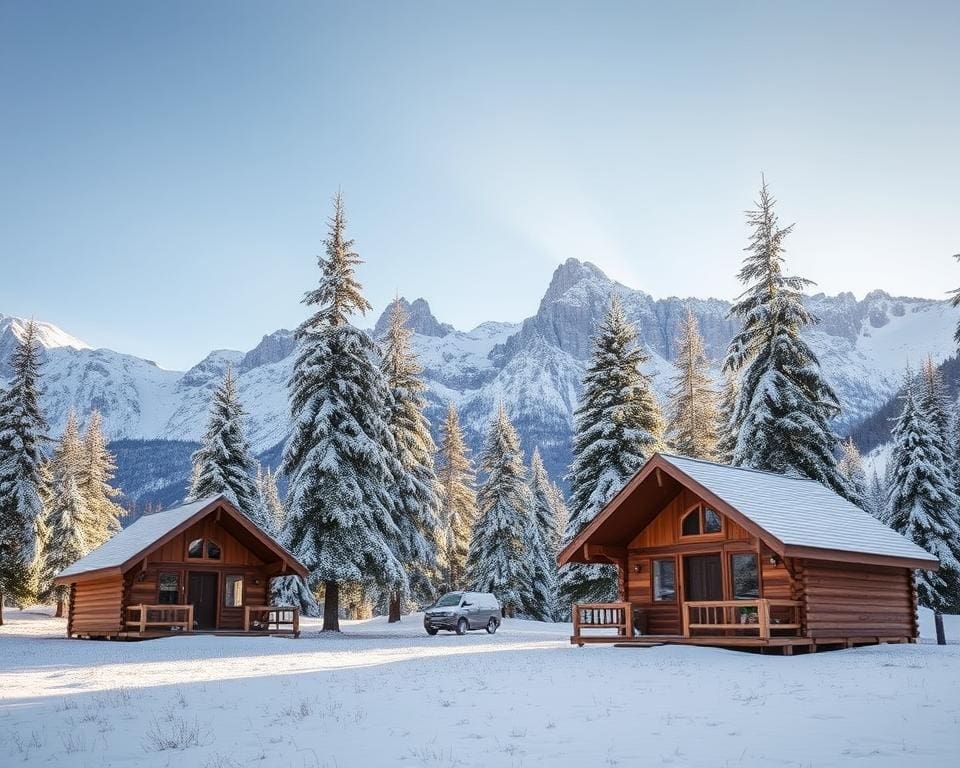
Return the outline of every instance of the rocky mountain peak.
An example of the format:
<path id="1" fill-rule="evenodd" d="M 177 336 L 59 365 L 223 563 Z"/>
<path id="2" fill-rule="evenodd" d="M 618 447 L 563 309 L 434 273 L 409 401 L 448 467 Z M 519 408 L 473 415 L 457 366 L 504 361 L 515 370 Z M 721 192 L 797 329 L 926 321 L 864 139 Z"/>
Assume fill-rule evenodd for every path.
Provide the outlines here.
<path id="1" fill-rule="evenodd" d="M 281 329 L 264 336 L 258 345 L 244 355 L 239 366 L 240 372 L 246 372 L 255 368 L 277 362 L 284 359 L 294 351 L 296 344 L 293 333 L 286 329 Z"/>
<path id="2" fill-rule="evenodd" d="M 408 314 L 407 327 L 416 333 L 426 336 L 442 338 L 455 330 L 451 325 L 439 322 L 433 314 L 427 301 L 422 298 L 417 298 L 411 304 L 405 297 L 400 297 L 399 301 Z M 382 336 L 387 330 L 392 309 L 392 302 L 383 312 L 377 321 L 374 331 L 377 337 Z"/>

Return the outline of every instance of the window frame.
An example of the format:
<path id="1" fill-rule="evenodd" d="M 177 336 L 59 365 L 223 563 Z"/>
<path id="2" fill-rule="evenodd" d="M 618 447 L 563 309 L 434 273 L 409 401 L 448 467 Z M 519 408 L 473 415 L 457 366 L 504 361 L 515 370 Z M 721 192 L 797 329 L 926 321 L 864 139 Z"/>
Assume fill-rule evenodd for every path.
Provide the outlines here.
<path id="1" fill-rule="evenodd" d="M 186 560 L 189 562 L 195 562 L 199 561 L 215 563 L 222 563 L 224 550 L 220 542 L 215 539 L 204 537 L 199 537 L 188 540 L 186 547 Z M 197 542 L 201 542 L 200 547 L 201 555 L 195 556 L 190 554 L 191 546 Z M 212 545 L 217 548 L 219 554 L 216 558 L 209 556 L 209 547 Z"/>
<path id="2" fill-rule="evenodd" d="M 761 559 L 757 551 L 747 550 L 728 552 L 729 594 L 731 600 L 754 601 L 762 598 L 763 593 L 762 584 L 762 572 Z M 736 585 L 734 559 L 737 557 L 749 556 L 753 557 L 756 567 L 756 591 L 757 593 L 755 597 L 738 597 L 736 593 Z"/>
<path id="3" fill-rule="evenodd" d="M 682 542 L 691 540 L 721 538 L 725 536 L 726 530 L 725 516 L 713 506 L 701 501 L 691 506 L 681 515 L 679 520 L 678 537 Z M 717 531 L 706 532 L 706 513 L 708 509 L 718 516 L 721 528 Z M 694 534 L 683 534 L 684 522 L 692 515 L 697 515 L 699 533 Z"/>
<path id="4" fill-rule="evenodd" d="M 159 605 L 176 605 L 180 604 L 180 598 L 181 576 L 179 571 L 163 571 L 157 573 L 157 590 L 156 603 Z M 172 576 L 176 581 L 176 587 L 173 591 L 175 595 L 175 600 L 171 603 L 164 603 L 161 598 L 163 592 L 171 592 L 171 590 L 163 590 L 161 586 L 164 576 Z"/>
<path id="5" fill-rule="evenodd" d="M 223 576 L 223 598 L 222 602 L 224 608 L 241 609 L 246 605 L 246 591 L 245 574 L 241 573 L 225 573 Z M 240 584 L 240 602 L 232 605 L 228 603 L 227 599 L 229 592 L 229 585 L 232 579 L 239 580 Z"/>
<path id="6" fill-rule="evenodd" d="M 651 602 L 655 604 L 676 604 L 678 600 L 679 585 L 677 581 L 677 574 L 678 572 L 676 556 L 668 556 L 664 557 L 651 557 L 649 561 L 650 565 L 650 582 Z M 671 563 L 673 570 L 673 581 L 674 585 L 672 598 L 668 599 L 658 599 L 657 594 L 657 568 L 656 563 L 663 562 Z"/>

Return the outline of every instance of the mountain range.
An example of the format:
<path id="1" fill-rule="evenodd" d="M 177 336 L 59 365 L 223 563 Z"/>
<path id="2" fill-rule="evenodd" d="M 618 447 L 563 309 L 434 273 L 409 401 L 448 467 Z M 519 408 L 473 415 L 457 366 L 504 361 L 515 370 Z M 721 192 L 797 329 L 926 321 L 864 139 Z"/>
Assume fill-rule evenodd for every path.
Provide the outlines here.
<path id="1" fill-rule="evenodd" d="M 557 267 L 535 314 L 520 323 L 488 321 L 467 332 L 436 319 L 424 298 L 405 303 L 428 388 L 428 415 L 435 426 L 448 401 L 457 403 L 472 451 L 480 450 L 483 433 L 497 403 L 503 401 L 519 430 L 527 453 L 539 445 L 550 473 L 561 481 L 569 463 L 572 419 L 595 328 L 605 312 L 611 292 L 617 292 L 651 356 L 648 368 L 661 399 L 668 388 L 679 324 L 688 308 L 696 315 L 715 371 L 737 326 L 728 316 L 730 302 L 711 298 L 657 298 L 613 281 L 592 263 L 571 259 Z M 134 354 L 92 347 L 53 325 L 40 322 L 39 337 L 44 353 L 42 404 L 54 435 L 58 435 L 71 407 L 82 416 L 99 408 L 119 463 L 118 481 L 129 504 L 171 503 L 181 497 L 189 471 L 189 458 L 206 425 L 209 395 L 229 364 L 237 374 L 239 393 L 249 415 L 248 432 L 253 447 L 264 462 L 276 466 L 289 427 L 286 382 L 291 373 L 295 344 L 291 330 L 280 329 L 268 334 L 250 351 L 216 349 L 187 371 L 166 370 Z M 904 369 L 929 354 L 939 363 L 954 353 L 953 331 L 960 313 L 945 301 L 894 296 L 875 290 L 859 301 L 850 293 L 808 296 L 807 305 L 821 322 L 804 331 L 844 407 L 835 427 L 844 434 L 887 402 L 901 384 Z M 0 315 L 0 380 L 9 376 L 9 356 L 26 323 L 22 319 Z M 379 334 L 387 320 L 382 315 L 372 330 Z"/>

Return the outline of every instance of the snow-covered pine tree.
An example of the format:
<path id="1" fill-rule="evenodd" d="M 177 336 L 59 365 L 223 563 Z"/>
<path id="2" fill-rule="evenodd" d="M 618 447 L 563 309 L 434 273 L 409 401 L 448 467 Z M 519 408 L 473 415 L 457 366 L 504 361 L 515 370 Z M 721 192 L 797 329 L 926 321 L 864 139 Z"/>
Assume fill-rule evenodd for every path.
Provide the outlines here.
<path id="1" fill-rule="evenodd" d="M 31 320 L 23 333 L 11 358 L 13 373 L 8 389 L 0 393 L 0 626 L 3 622 L 2 607 L 5 595 L 21 602 L 36 594 L 41 561 L 44 514 L 41 492 L 42 443 L 47 426 L 39 405 L 41 359 L 35 324 Z"/>
<path id="2" fill-rule="evenodd" d="M 960 528 L 955 517 L 960 501 L 952 489 L 945 470 L 945 459 L 939 448 L 935 429 L 919 404 L 917 394 L 918 384 L 909 373 L 902 397 L 903 405 L 892 431 L 893 448 L 889 466 L 891 480 L 887 501 L 886 520 L 889 525 L 937 557 L 940 562 L 940 570 L 936 572 L 921 570 L 916 572 L 918 598 L 921 604 L 939 612 L 960 602 L 957 590 L 960 585 Z"/>
<path id="3" fill-rule="evenodd" d="M 865 510 L 869 511 L 867 480 L 860 452 L 851 436 L 842 445 L 842 454 L 838 464 L 838 469 L 847 480 L 855 497 L 855 502 Z"/>
<path id="4" fill-rule="evenodd" d="M 960 287 L 949 292 L 952 296 L 951 300 L 951 304 L 954 308 L 960 306 Z M 960 321 L 958 321 L 955 331 L 954 338 L 959 348 L 960 346 Z M 960 254 L 954 254 L 953 258 L 960 261 Z"/>
<path id="5" fill-rule="evenodd" d="M 477 515 L 477 505 L 475 487 L 475 476 L 455 405 L 451 402 L 441 425 L 440 446 L 437 464 L 437 473 L 440 490 L 440 515 L 444 545 L 441 558 L 445 568 L 446 588 L 450 590 L 463 588 L 466 566 L 473 526 Z"/>
<path id="6" fill-rule="evenodd" d="M 377 363 L 378 349 L 368 334 L 348 324 L 350 314 L 370 309 L 353 274 L 360 257 L 353 251 L 353 241 L 345 239 L 345 218 L 342 198 L 338 193 L 325 244 L 326 257 L 318 257 L 321 274 L 319 287 L 307 292 L 302 302 L 318 309 L 295 330 L 298 347 L 289 386 L 293 429 L 284 450 L 282 469 L 289 479 L 286 503 L 288 518 L 288 541 L 297 545 L 294 550 L 311 571 L 313 582 L 324 585 L 324 631 L 339 631 L 339 586 L 345 582 L 368 582 L 392 589 L 405 583 L 404 567 L 392 549 L 400 533 L 393 521 L 393 501 L 391 497 L 393 440 L 385 418 L 388 389 Z"/>
<path id="7" fill-rule="evenodd" d="M 394 549 L 404 566 L 413 599 L 420 602 L 430 602 L 438 579 L 437 551 L 440 546 L 438 482 L 434 465 L 435 446 L 424 410 L 426 404 L 423 397 L 426 387 L 421 379 L 422 369 L 410 345 L 411 331 L 407 325 L 407 313 L 398 298 L 392 305 L 389 324 L 381 344 L 382 350 L 381 369 L 388 385 L 387 417 L 395 448 L 394 485 L 394 521 L 400 535 Z M 389 596 L 388 623 L 400 621 L 402 610 L 402 592 L 396 589 Z"/>
<path id="8" fill-rule="evenodd" d="M 807 279 L 783 275 L 783 242 L 794 226 L 780 227 L 774 208 L 776 204 L 764 180 L 756 209 L 747 212 L 747 220 L 752 232 L 745 260 L 737 278 L 748 287 L 732 307 L 729 315 L 744 324 L 731 341 L 723 368 L 739 373 L 739 388 L 733 421 L 738 436 L 732 463 L 737 465 L 812 478 L 845 497 L 855 500 L 849 483 L 838 470 L 834 453 L 839 441 L 829 423 L 841 410 L 835 393 L 823 377 L 818 360 L 800 333 L 803 328 L 818 321 L 804 308 L 802 290 L 813 283 Z"/>
<path id="9" fill-rule="evenodd" d="M 49 464 L 49 505 L 46 510 L 45 522 L 47 529 L 43 551 L 43 576 L 39 595 L 45 601 L 51 599 L 56 600 L 56 616 L 63 616 L 64 605 L 69 589 L 65 586 L 54 586 L 52 580 L 61 571 L 91 551 L 91 540 L 96 532 L 94 515 L 82 490 L 82 480 L 85 469 L 85 457 L 75 412 L 71 410 L 68 415 L 63 434 L 57 444 Z"/>
<path id="10" fill-rule="evenodd" d="M 720 393 L 717 414 L 717 434 L 716 461 L 727 465 L 732 464 L 737 442 L 737 434 L 734 416 L 738 393 L 738 379 L 734 371 L 726 370 L 723 374 L 723 383 Z"/>
<path id="11" fill-rule="evenodd" d="M 553 528 L 556 534 L 556 538 L 553 544 L 554 551 L 558 553 L 562 547 L 562 544 L 569 520 L 569 516 L 563 492 L 559 485 L 551 481 L 550 488 L 551 503 L 554 516 L 554 521 Z"/>
<path id="12" fill-rule="evenodd" d="M 917 405 L 924 412 L 937 441 L 939 450 L 944 456 L 946 462 L 945 466 L 948 476 L 952 478 L 952 460 L 949 442 L 952 428 L 950 403 L 941 371 L 933 362 L 929 354 L 921 366 L 920 373 L 917 383 Z"/>
<path id="13" fill-rule="evenodd" d="M 652 454 L 663 449 L 663 422 L 659 405 L 653 393 L 650 380 L 640 368 L 650 358 L 636 340 L 635 330 L 628 321 L 617 296 L 613 294 L 607 314 L 598 330 L 584 379 L 581 399 L 575 414 L 573 445 L 574 458 L 569 477 L 571 489 L 569 508 L 570 514 L 564 541 L 569 542 L 582 530 Z M 564 603 L 612 601 L 617 595 L 617 576 L 614 566 L 595 564 L 569 564 L 560 570 L 561 590 Z"/>
<path id="14" fill-rule="evenodd" d="M 866 509 L 875 517 L 883 522 L 886 522 L 886 510 L 888 490 L 884 479 L 875 469 L 871 475 L 867 486 L 866 503 Z"/>
<path id="15" fill-rule="evenodd" d="M 280 499 L 275 475 L 269 467 L 265 468 L 258 463 L 256 479 L 256 485 L 258 497 L 258 509 L 262 512 L 262 517 L 257 523 L 272 536 L 279 541 L 285 524 L 285 510 Z"/>
<path id="16" fill-rule="evenodd" d="M 676 371 L 672 380 L 669 398 L 667 435 L 669 448 L 679 454 L 711 461 L 717 459 L 718 423 L 717 399 L 709 373 L 708 364 L 698 323 L 692 312 L 688 309 L 680 333 L 674 366 Z"/>
<path id="17" fill-rule="evenodd" d="M 500 404 L 491 424 L 480 464 L 484 476 L 477 493 L 478 515 L 472 534 L 467 565 L 467 580 L 472 590 L 495 593 L 508 615 L 525 610 L 532 602 L 531 568 L 526 559 L 532 504 L 518 433 L 509 419 L 504 406 Z"/>
<path id="18" fill-rule="evenodd" d="M 245 414 L 238 395 L 232 368 L 228 367 L 222 380 L 211 396 L 208 425 L 199 449 L 193 454 L 194 476 L 189 493 L 188 501 L 222 494 L 235 506 L 253 520 L 260 518 L 258 507 L 259 499 L 255 482 L 255 465 L 246 436 L 243 422 Z"/>
<path id="19" fill-rule="evenodd" d="M 87 543 L 90 550 L 97 548 L 121 529 L 120 520 L 127 512 L 114 501 L 120 494 L 120 490 L 110 485 L 116 473 L 116 463 L 113 455 L 109 450 L 103 430 L 101 412 L 94 409 L 89 415 L 83 437 L 81 450 L 82 458 L 79 479 L 80 491 L 84 498 L 87 509 L 90 515 L 90 524 Z"/>
<path id="20" fill-rule="evenodd" d="M 539 620 L 554 620 L 557 608 L 558 571 L 556 560 L 560 533 L 557 529 L 557 516 L 555 489 L 547 473 L 538 448 L 535 448 L 531 459 L 530 474 L 530 491 L 532 498 L 532 513 L 530 517 L 530 530 L 527 537 L 527 560 L 531 569 L 532 581 L 531 586 L 532 600 L 525 613 Z"/>

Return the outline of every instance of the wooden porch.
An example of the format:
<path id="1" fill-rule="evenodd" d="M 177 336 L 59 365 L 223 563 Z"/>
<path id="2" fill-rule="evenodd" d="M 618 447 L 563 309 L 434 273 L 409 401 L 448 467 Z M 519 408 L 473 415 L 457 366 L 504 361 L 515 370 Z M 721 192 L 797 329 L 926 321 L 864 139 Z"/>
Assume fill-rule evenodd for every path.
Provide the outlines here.
<path id="1" fill-rule="evenodd" d="M 786 655 L 792 655 L 794 648 L 812 650 L 815 640 L 803 636 L 800 618 L 801 601 L 759 598 L 751 600 L 689 601 L 682 604 L 683 635 L 661 635 L 644 633 L 635 618 L 632 604 L 627 602 L 611 603 L 579 604 L 573 605 L 573 633 L 570 642 L 581 647 L 586 644 L 647 645 L 678 644 L 719 647 L 767 649 L 776 648 Z"/>
<path id="2" fill-rule="evenodd" d="M 292 606 L 244 606 L 243 629 L 198 628 L 194 616 L 194 606 L 190 604 L 139 604 L 127 606 L 123 628 L 117 637 L 125 639 L 151 639 L 182 634 L 200 634 L 224 636 L 287 636 L 298 638 L 300 634 L 300 609 Z"/>

